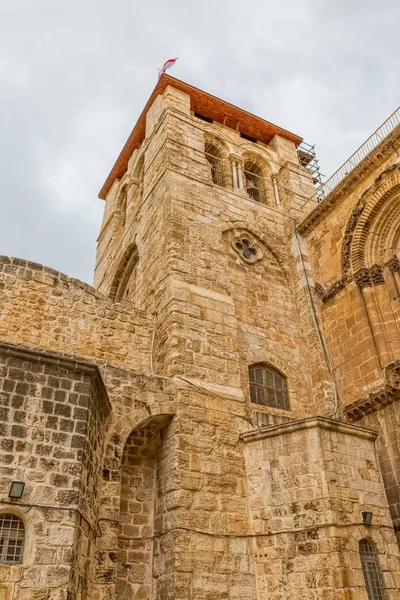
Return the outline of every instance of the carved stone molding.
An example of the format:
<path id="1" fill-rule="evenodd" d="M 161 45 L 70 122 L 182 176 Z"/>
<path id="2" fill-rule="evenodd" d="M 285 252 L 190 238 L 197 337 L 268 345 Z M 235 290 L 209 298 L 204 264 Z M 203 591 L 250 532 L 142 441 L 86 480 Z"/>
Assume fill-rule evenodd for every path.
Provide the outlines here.
<path id="1" fill-rule="evenodd" d="M 400 272 L 400 262 L 396 255 L 394 256 L 386 262 L 384 266 L 388 267 L 389 269 L 392 273 L 399 272 Z"/>
<path id="2" fill-rule="evenodd" d="M 348 277 L 346 278 L 342 278 L 333 283 L 329 288 L 324 288 L 324 286 L 317 282 L 314 288 L 321 298 L 323 302 L 325 302 L 336 295 L 339 292 L 350 282 L 352 281 L 352 277 Z"/>
<path id="3" fill-rule="evenodd" d="M 351 269 L 351 264 L 350 260 L 351 254 L 351 247 L 353 238 L 353 234 L 356 227 L 359 219 L 365 207 L 365 203 L 360 200 L 353 209 L 351 213 L 350 217 L 347 223 L 345 233 L 343 239 L 341 257 L 342 271 L 343 277 L 350 275 Z"/>
<path id="4" fill-rule="evenodd" d="M 358 420 L 396 401 L 400 400 L 400 361 L 396 361 L 384 367 L 384 384 L 380 389 L 356 401 L 344 408 L 344 415 L 347 420 L 353 422 Z"/>
<path id="5" fill-rule="evenodd" d="M 370 287 L 384 284 L 383 266 L 381 265 L 375 264 L 370 267 L 362 267 L 354 273 L 354 280 L 361 290 L 366 287 Z"/>

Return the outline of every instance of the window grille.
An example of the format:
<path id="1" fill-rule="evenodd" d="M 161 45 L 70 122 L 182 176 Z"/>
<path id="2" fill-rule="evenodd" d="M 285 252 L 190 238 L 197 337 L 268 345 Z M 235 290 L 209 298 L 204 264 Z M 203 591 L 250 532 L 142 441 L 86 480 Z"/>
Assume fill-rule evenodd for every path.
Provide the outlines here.
<path id="1" fill-rule="evenodd" d="M 285 410 L 289 410 L 289 402 L 287 388 L 286 377 L 270 366 L 261 364 L 249 366 L 250 396 L 251 402 L 258 405 L 281 409 Z"/>
<path id="2" fill-rule="evenodd" d="M 224 186 L 223 165 L 222 154 L 220 150 L 214 143 L 210 141 L 206 141 L 205 148 L 205 154 L 210 167 L 211 172 L 211 176 L 213 183 L 217 185 Z"/>
<path id="3" fill-rule="evenodd" d="M 374 544 L 369 539 L 362 539 L 359 544 L 359 550 L 366 588 L 369 600 L 386 600 L 387 596 L 386 595 L 382 572 L 379 564 L 378 557 Z"/>
<path id="4" fill-rule="evenodd" d="M 265 204 L 266 202 L 266 196 L 264 184 L 264 180 L 261 166 L 253 160 L 247 160 L 244 165 L 244 170 L 246 189 L 248 196 L 252 199 Z"/>
<path id="5" fill-rule="evenodd" d="M 25 530 L 22 520 L 14 514 L 2 514 L 0 517 L 0 564 L 18 564 L 22 562 L 25 537 Z"/>

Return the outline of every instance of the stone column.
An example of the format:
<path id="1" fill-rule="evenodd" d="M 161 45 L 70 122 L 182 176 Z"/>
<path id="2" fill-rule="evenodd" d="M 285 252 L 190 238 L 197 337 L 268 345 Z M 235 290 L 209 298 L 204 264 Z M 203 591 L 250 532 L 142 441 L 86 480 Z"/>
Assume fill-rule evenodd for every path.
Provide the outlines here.
<path id="1" fill-rule="evenodd" d="M 364 267 L 360 268 L 354 275 L 354 279 L 361 291 L 366 311 L 366 313 L 380 363 L 383 366 L 391 362 L 392 357 L 390 348 L 387 343 L 387 337 L 384 325 L 382 319 L 381 311 L 377 300 L 383 296 L 381 292 L 378 293 L 378 299 L 373 287 L 380 286 L 384 284 L 383 274 L 382 270 L 377 264 L 370 268 Z"/>

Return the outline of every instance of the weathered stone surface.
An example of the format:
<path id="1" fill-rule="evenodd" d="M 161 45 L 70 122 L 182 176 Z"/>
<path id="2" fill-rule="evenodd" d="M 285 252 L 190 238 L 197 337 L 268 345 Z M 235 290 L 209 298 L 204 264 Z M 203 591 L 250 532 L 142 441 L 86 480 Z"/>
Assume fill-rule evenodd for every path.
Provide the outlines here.
<path id="1" fill-rule="evenodd" d="M 399 555 L 392 524 L 400 525 L 396 402 L 400 393 L 398 329 L 399 274 L 397 257 L 389 254 L 382 236 L 395 248 L 397 209 L 385 219 L 373 221 L 388 198 L 395 204 L 398 169 L 387 148 L 370 165 L 371 172 L 360 183 L 353 179 L 342 196 L 316 206 L 311 174 L 299 164 L 293 137 L 281 130 L 266 144 L 240 136 L 240 123 L 210 123 L 193 113 L 190 95 L 170 84 L 151 104 L 125 174 L 109 188 L 98 246 L 94 288 L 33 262 L 5 257 L 0 259 L 0 513 L 13 512 L 22 518 L 27 532 L 22 565 L 0 565 L 0 588 L 5 600 L 231 600 L 366 599 L 358 547 L 362 537 L 371 537 L 376 545 L 390 600 L 395 600 L 400 589 Z M 290 410 L 250 402 L 248 366 L 265 362 L 286 377 Z M 379 468 L 374 453 L 374 435 L 366 429 L 312 416 L 337 414 L 333 385 L 310 310 L 311 293 L 348 419 L 378 430 Z M 8 499 L 9 484 L 19 479 L 27 484 L 21 501 Z M 210 163 L 205 154 L 205 142 L 216 144 L 221 162 Z M 362 511 L 374 512 L 372 528 L 362 525 Z M 247 171 L 253 164 L 262 181 L 257 187 Z M 204 95 L 204 111 L 212 98 Z M 372 230 L 370 243 L 363 233 Z"/>

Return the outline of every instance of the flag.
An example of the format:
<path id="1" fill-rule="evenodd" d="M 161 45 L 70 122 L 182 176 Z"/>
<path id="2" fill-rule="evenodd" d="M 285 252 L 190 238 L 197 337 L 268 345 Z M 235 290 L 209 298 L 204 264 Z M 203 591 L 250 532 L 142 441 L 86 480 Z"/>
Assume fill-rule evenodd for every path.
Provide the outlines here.
<path id="1" fill-rule="evenodd" d="M 166 72 L 166 70 L 167 70 L 173 66 L 178 59 L 179 58 L 173 58 L 175 59 L 170 59 L 166 61 L 163 65 L 161 69 L 157 69 L 159 73 L 158 78 L 160 78 L 162 74 Z"/>

